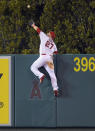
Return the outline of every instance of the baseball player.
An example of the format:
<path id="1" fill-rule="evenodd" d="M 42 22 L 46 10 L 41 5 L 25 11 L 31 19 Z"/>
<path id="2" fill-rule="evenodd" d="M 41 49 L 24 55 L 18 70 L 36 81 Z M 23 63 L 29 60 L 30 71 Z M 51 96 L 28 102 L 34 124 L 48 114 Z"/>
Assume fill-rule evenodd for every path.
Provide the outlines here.
<path id="1" fill-rule="evenodd" d="M 58 88 L 57 81 L 54 70 L 53 57 L 54 54 L 57 54 L 57 48 L 53 40 L 54 40 L 55 36 L 55 33 L 52 31 L 50 31 L 46 34 L 37 27 L 33 21 L 29 23 L 31 24 L 30 25 L 38 32 L 40 38 L 41 44 L 40 42 L 40 47 L 39 51 L 40 55 L 38 59 L 31 65 L 31 68 L 30 68 L 33 73 L 40 79 L 40 83 L 42 83 L 45 77 L 46 76 L 37 69 L 43 66 L 49 74 L 49 76 L 50 76 L 53 89 L 55 97 L 56 96 L 58 96 Z"/>

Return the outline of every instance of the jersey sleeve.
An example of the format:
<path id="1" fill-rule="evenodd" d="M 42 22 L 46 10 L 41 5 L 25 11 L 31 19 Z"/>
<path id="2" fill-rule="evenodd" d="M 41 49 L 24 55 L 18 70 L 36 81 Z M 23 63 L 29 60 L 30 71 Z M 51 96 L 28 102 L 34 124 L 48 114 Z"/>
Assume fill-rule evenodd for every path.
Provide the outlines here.
<path id="1" fill-rule="evenodd" d="M 38 35 L 39 34 L 40 34 L 41 31 L 40 28 L 37 28 Z"/>
<path id="2" fill-rule="evenodd" d="M 43 32 L 41 30 L 39 34 L 40 38 L 41 41 L 47 39 L 47 35 Z"/>
<path id="3" fill-rule="evenodd" d="M 58 51 L 56 45 L 55 45 L 53 54 L 58 54 Z"/>

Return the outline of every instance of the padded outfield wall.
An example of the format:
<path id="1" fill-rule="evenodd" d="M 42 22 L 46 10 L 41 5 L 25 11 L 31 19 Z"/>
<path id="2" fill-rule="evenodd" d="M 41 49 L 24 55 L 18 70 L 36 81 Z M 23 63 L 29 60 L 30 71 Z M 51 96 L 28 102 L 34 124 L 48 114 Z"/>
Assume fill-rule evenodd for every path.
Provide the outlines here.
<path id="1" fill-rule="evenodd" d="M 10 102 L 12 103 L 10 104 L 9 104 L 10 114 L 6 114 L 11 116 L 11 122 L 8 123 L 8 121 L 2 124 L 2 118 L 6 120 L 6 116 L 3 115 L 0 122 L 0 126 L 5 125 L 15 127 L 95 127 L 95 55 L 74 55 L 70 54 L 72 55 L 60 55 L 54 56 L 55 72 L 57 77 L 59 89 L 59 97 L 56 98 L 54 97 L 52 88 L 49 75 L 48 74 L 45 70 L 44 68 L 38 69 L 42 72 L 45 73 L 46 77 L 42 84 L 39 84 L 39 81 L 37 77 L 30 71 L 30 67 L 33 62 L 38 58 L 38 55 L 14 55 L 10 57 L 11 61 L 11 70 L 10 68 L 11 74 L 11 87 L 9 84 L 8 86 L 4 85 L 2 87 L 2 82 L 4 82 L 4 77 L 6 77 L 5 82 L 9 80 L 9 76 L 6 76 L 8 75 L 4 73 L 4 70 L 6 70 L 6 66 L 1 70 L 0 71 L 1 75 L 3 72 L 3 75 L 1 79 L 0 80 L 0 91 L 2 91 L 5 95 L 6 91 L 7 90 L 3 88 L 8 88 L 7 91 L 9 93 L 9 97 L 5 96 L 7 98 L 4 98 L 5 102 L 9 100 L 9 98 L 11 98 Z M 2 105 L 0 109 L 0 113 L 4 111 L 6 105 Z M 1 102 L 3 102 L 3 97 L 1 101 L 1 95 L 0 98 Z M 1 66 L 0 64 L 0 69 L 2 69 Z M 0 58 L 1 64 L 2 62 Z"/>

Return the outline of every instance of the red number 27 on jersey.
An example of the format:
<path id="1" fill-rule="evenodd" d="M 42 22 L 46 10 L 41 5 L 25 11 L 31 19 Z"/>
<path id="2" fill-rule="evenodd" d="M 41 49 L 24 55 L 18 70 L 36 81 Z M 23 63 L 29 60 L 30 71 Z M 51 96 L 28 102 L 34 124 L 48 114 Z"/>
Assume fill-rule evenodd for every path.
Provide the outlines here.
<path id="1" fill-rule="evenodd" d="M 47 41 L 45 45 L 47 47 L 50 49 L 52 49 L 54 45 L 54 44 L 48 41 Z"/>

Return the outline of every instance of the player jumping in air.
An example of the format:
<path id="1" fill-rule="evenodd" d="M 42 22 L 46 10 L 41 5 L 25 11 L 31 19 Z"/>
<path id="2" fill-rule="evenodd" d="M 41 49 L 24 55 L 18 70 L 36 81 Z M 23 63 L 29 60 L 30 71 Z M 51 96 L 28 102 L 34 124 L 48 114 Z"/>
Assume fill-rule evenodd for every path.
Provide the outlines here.
<path id="1" fill-rule="evenodd" d="M 44 79 L 45 77 L 46 76 L 37 69 L 43 66 L 49 74 L 49 76 L 50 76 L 53 89 L 55 97 L 56 96 L 58 96 L 58 88 L 57 81 L 54 70 L 53 57 L 54 54 L 57 54 L 57 48 L 53 40 L 54 40 L 55 36 L 55 33 L 52 31 L 51 31 L 46 34 L 39 29 L 35 24 L 33 21 L 29 23 L 38 33 L 40 38 L 41 43 L 40 44 L 40 48 L 39 50 L 40 56 L 31 66 L 31 70 L 40 80 L 40 82 L 41 84 Z"/>

